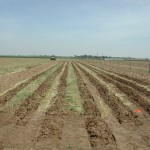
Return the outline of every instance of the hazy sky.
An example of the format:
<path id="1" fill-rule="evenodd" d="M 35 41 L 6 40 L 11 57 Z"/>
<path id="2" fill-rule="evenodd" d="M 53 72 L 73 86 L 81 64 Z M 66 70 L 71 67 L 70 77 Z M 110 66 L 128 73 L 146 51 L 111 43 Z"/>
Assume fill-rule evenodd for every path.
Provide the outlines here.
<path id="1" fill-rule="evenodd" d="M 150 0 L 0 0 L 0 54 L 30 55 L 34 54 L 52 55 L 50 54 L 61 55 L 79 55 L 86 54 L 97 55 L 97 51 L 99 55 L 116 56 L 146 57 L 150 57 Z"/>

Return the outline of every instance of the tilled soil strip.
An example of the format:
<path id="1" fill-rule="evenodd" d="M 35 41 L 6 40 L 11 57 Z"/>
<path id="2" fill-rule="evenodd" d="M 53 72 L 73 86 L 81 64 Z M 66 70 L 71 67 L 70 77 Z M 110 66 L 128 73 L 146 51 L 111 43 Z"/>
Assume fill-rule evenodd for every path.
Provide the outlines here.
<path id="1" fill-rule="evenodd" d="M 144 97 L 146 96 L 142 96 L 142 93 L 140 96 L 140 93 L 139 93 L 132 88 L 127 85 L 123 84 L 119 81 L 118 82 L 116 78 L 116 80 L 110 77 L 103 74 L 99 74 L 98 72 L 98 76 L 104 80 L 108 83 L 112 83 L 113 84 L 121 91 L 127 95 L 128 99 L 132 102 L 133 102 L 134 105 L 137 106 L 136 108 L 132 107 L 135 108 L 131 111 L 135 111 L 134 112 L 139 109 L 143 110 L 142 111 L 140 114 L 143 112 L 143 113 L 145 114 L 144 115 L 147 116 L 147 114 L 146 115 L 144 112 L 148 112 L 147 113 L 150 114 L 150 101 L 146 100 L 148 99 Z"/>
<path id="2" fill-rule="evenodd" d="M 19 68 L 15 71 L 3 73 L 0 73 L 0 77 L 13 74 L 23 71 L 29 68 Z M 32 66 L 35 67 L 37 66 Z"/>
<path id="3" fill-rule="evenodd" d="M 26 70 L 12 74 L 4 76 L 1 76 L 0 79 L 0 93 L 2 93 L 11 88 L 16 84 L 21 81 L 25 80 L 32 77 L 33 76 L 44 71 L 48 69 L 52 66 L 58 63 L 59 62 L 52 62 L 54 63 L 50 63 L 34 67 L 35 68 L 30 68 Z"/>
<path id="4" fill-rule="evenodd" d="M 86 65 L 87 67 L 91 69 L 96 71 L 97 72 L 108 76 L 115 80 L 116 80 L 122 83 L 131 87 L 135 89 L 142 94 L 144 94 L 148 97 L 150 98 L 150 89 L 142 86 L 141 84 L 138 84 L 134 82 L 127 80 L 123 78 L 121 78 L 118 76 L 108 73 L 105 71 L 91 67 L 91 66 Z"/>
<path id="5" fill-rule="evenodd" d="M 91 66 L 91 65 L 80 62 L 81 63 L 91 69 L 92 67 L 92 69 L 96 69 L 98 71 L 104 72 L 103 73 L 108 75 L 111 76 L 111 77 L 116 79 L 122 82 L 123 83 L 127 84 L 134 88 L 140 92 L 145 92 L 143 93 L 147 96 L 150 96 L 150 90 L 149 86 L 145 86 L 140 84 L 128 79 L 122 78 L 124 77 L 119 77 L 118 75 L 107 71 L 103 69 L 97 68 L 99 67 Z"/>
<path id="6" fill-rule="evenodd" d="M 145 79 L 141 79 L 137 77 L 136 79 L 136 77 L 132 75 L 133 76 L 129 75 L 131 76 L 122 73 L 116 72 L 106 68 L 106 66 L 104 69 L 104 67 L 100 65 L 101 66 L 91 63 L 87 63 L 95 67 L 105 71 L 112 72 L 110 73 L 115 74 L 119 76 L 129 80 L 132 81 L 133 81 L 140 84 L 141 85 L 142 83 L 145 87 L 146 86 L 150 88 L 150 82 Z M 134 75 L 136 75 L 135 73 Z"/>
<path id="7" fill-rule="evenodd" d="M 118 73 L 117 72 L 118 75 L 124 78 L 128 78 L 126 79 L 133 81 L 137 83 L 142 84 L 149 87 L 150 89 L 150 83 L 148 81 L 144 81 L 144 80 L 132 77 L 129 76 L 124 74 Z"/>
<path id="8" fill-rule="evenodd" d="M 148 132 L 150 130 L 145 130 L 145 127 L 140 128 L 139 131 L 137 129 L 133 130 L 134 129 L 130 130 L 130 125 L 126 128 L 120 124 L 118 122 L 114 116 L 112 114 L 110 109 L 104 102 L 104 100 L 99 97 L 99 93 L 95 87 L 95 85 L 94 85 L 90 82 L 88 77 L 83 74 L 83 72 L 77 66 L 80 76 L 81 74 L 82 79 L 88 90 L 91 94 L 101 114 L 102 119 L 106 122 L 112 134 L 114 135 L 116 143 L 119 147 L 119 149 L 124 150 L 134 150 L 132 149 L 140 150 L 144 150 L 142 149 L 148 150 L 149 148 L 148 140 L 145 140 L 148 138 L 149 140 Z M 109 111 L 106 111 L 107 110 Z"/>
<path id="9" fill-rule="evenodd" d="M 114 149 L 112 150 L 118 149 L 114 135 L 111 132 L 106 123 L 102 120 L 101 115 L 94 101 L 94 99 L 91 94 L 88 90 L 84 82 L 83 81 L 81 76 L 77 68 L 74 65 L 74 67 L 76 74 L 79 88 L 81 96 L 84 101 L 83 105 L 84 111 L 84 116 L 86 128 L 88 132 L 91 146 L 94 150 L 102 149 L 100 150 Z"/>
<path id="10" fill-rule="evenodd" d="M 150 101 L 146 100 L 148 99 L 144 97 L 146 96 L 141 96 L 144 94 L 141 94 L 134 90 L 134 88 L 128 86 L 131 85 L 127 83 L 126 85 L 122 80 L 118 80 L 118 78 L 116 77 L 109 76 L 108 74 L 102 73 L 95 71 L 98 75 L 98 76 L 104 80 L 108 83 L 112 83 L 121 91 L 126 94 L 131 101 L 140 108 L 141 107 L 142 107 L 144 111 L 148 112 L 149 115 L 150 113 Z M 135 113 L 135 110 L 139 109 L 137 107 L 134 111 Z M 93 68 L 90 69 L 93 70 Z"/>
<path id="11" fill-rule="evenodd" d="M 87 150 L 91 150 L 90 142 L 88 136 L 88 134 L 86 128 L 84 119 L 82 115 L 83 113 L 83 109 L 82 104 L 83 102 L 81 98 L 78 86 L 76 75 L 72 66 L 72 65 L 70 61 L 69 66 L 67 80 L 67 86 L 66 91 L 65 100 L 68 104 L 68 108 L 72 114 L 69 118 L 65 118 L 65 120 L 63 120 L 64 126 L 62 132 L 61 148 L 59 148 L 64 150 L 68 149 L 78 149 Z"/>
<path id="12" fill-rule="evenodd" d="M 12 67 L 10 70 L 9 68 L 9 72 L 5 72 L 0 74 L 0 77 L 8 75 L 14 74 L 18 72 L 20 72 L 24 70 L 30 69 L 41 65 L 48 64 L 48 62 L 44 62 L 43 64 L 42 62 L 38 64 L 33 64 L 35 65 L 31 64 L 33 65 L 23 66 L 18 68 L 14 68 L 12 71 Z"/>
<path id="13" fill-rule="evenodd" d="M 52 86 L 55 82 L 54 81 L 59 79 L 55 79 L 57 78 L 55 77 L 59 78 L 59 76 L 62 75 L 58 73 L 62 72 L 63 65 L 61 65 L 57 70 L 44 81 L 34 93 L 21 104 L 19 108 L 15 111 L 15 115 L 16 115 L 18 119 L 17 120 L 17 124 L 22 125 L 26 125 L 26 124 L 28 120 L 28 115 L 32 112 L 38 109 L 40 103 L 41 103 L 41 98 L 45 97 L 46 94 L 49 89 L 50 91 Z M 48 93 L 51 94 L 56 94 L 54 93 Z M 42 101 L 43 104 L 45 102 L 43 101 Z"/>
<path id="14" fill-rule="evenodd" d="M 64 67 L 61 65 L 53 74 L 53 75 L 48 78 L 40 86 L 31 97 L 30 97 L 20 106 L 18 110 L 16 110 L 15 115 L 16 116 L 14 121 L 17 120 L 17 125 L 21 125 L 22 126 L 17 126 L 14 124 L 12 128 L 12 131 L 8 133 L 7 138 L 6 137 L 3 141 L 4 148 L 5 146 L 8 148 L 12 147 L 20 149 L 24 149 L 27 150 L 33 147 L 34 142 L 33 139 L 35 136 L 42 121 L 42 119 L 44 116 L 44 114 L 48 107 L 50 107 L 51 103 L 53 103 L 53 99 L 57 94 L 57 88 L 60 83 L 59 80 L 62 75 L 64 71 Z M 15 135 L 20 135 L 18 136 Z"/>
<path id="15" fill-rule="evenodd" d="M 60 83 L 57 90 L 58 91 L 57 95 L 51 100 L 54 102 L 50 108 L 45 112 L 45 116 L 42 123 L 40 128 L 36 135 L 35 140 L 35 148 L 37 148 L 39 150 L 48 150 L 59 149 L 60 147 L 60 141 L 62 138 L 62 129 L 64 124 L 63 123 L 63 119 L 68 113 L 65 108 L 67 105 L 64 100 L 65 96 L 65 93 L 67 84 L 66 79 L 67 79 L 68 65 L 67 65 L 65 69 L 63 74 L 60 79 Z"/>
<path id="16" fill-rule="evenodd" d="M 35 80 L 40 76 L 44 74 L 48 71 L 52 69 L 57 65 L 59 65 L 57 64 L 55 65 L 54 65 L 49 69 L 34 76 L 27 80 L 26 80 L 22 83 L 18 85 L 14 88 L 10 90 L 4 94 L 0 96 L 0 107 L 3 107 L 6 103 L 8 101 L 14 96 L 22 89 L 24 88 L 29 84 Z"/>
<path id="17" fill-rule="evenodd" d="M 56 149 L 65 150 L 74 149 L 91 150 L 89 141 L 88 140 L 88 136 L 87 136 L 83 118 L 77 113 L 74 112 L 79 110 L 78 109 L 71 111 L 69 110 L 70 106 L 70 105 L 66 100 L 65 102 L 66 94 L 66 89 L 68 85 L 68 73 L 70 74 L 70 70 L 69 73 L 67 68 L 66 72 L 62 78 L 61 79 L 61 83 L 62 83 L 59 88 L 59 91 L 54 104 L 47 112 L 42 126 L 40 132 L 39 136 L 37 136 L 37 142 L 38 142 L 36 146 L 39 149 L 48 149 L 52 150 Z"/>
<path id="18" fill-rule="evenodd" d="M 6 105 L 1 109 L 4 111 L 9 111 L 14 110 L 14 109 L 19 107 L 19 105 L 31 95 L 33 94 L 31 93 L 34 93 L 39 86 L 52 74 L 61 66 L 61 64 L 57 66 L 56 66 L 50 70 L 46 72 L 44 72 L 46 73 L 40 76 L 34 81 L 32 82 L 20 91 L 6 103 Z"/>
<path id="19" fill-rule="evenodd" d="M 136 119 L 137 116 L 136 115 L 131 112 L 133 111 L 129 111 L 128 108 L 123 105 L 120 100 L 120 97 L 116 97 L 116 96 L 113 92 L 108 89 L 109 88 L 111 87 L 107 86 L 106 82 L 105 82 L 102 80 L 96 77 L 96 75 L 88 69 L 81 65 L 78 65 L 81 70 L 89 77 L 89 79 L 92 83 L 97 89 L 102 97 L 105 101 L 106 104 L 111 108 L 112 108 L 113 113 L 115 117 L 116 117 L 120 124 L 121 123 L 131 122 L 131 121 L 135 123 L 135 124 L 140 122 Z"/>

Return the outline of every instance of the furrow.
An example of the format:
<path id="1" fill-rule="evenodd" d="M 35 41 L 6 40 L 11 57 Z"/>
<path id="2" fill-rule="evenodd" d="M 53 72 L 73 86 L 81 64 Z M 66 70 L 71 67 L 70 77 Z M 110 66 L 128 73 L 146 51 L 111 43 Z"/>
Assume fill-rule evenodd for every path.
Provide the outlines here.
<path id="1" fill-rule="evenodd" d="M 56 96 L 54 97 L 52 101 L 54 102 L 49 109 L 45 112 L 45 116 L 39 129 L 39 130 L 36 135 L 35 140 L 35 144 L 34 144 L 36 148 L 41 149 L 51 148 L 51 149 L 55 148 L 59 148 L 60 146 L 60 141 L 62 137 L 63 119 L 63 115 L 67 114 L 66 113 L 65 109 L 64 109 L 66 105 L 64 100 L 65 96 L 65 92 L 67 84 L 66 78 L 67 78 L 68 67 L 68 63 L 67 66 L 66 66 L 63 74 L 60 79 L 60 83 L 58 87 L 58 92 Z M 44 142 L 44 147 L 43 145 Z"/>
<path id="2" fill-rule="evenodd" d="M 108 71 L 108 72 L 118 76 L 122 78 L 124 78 L 133 82 L 140 84 L 144 86 L 148 86 L 149 88 L 150 84 L 149 81 L 148 81 L 144 79 L 137 78 L 132 76 L 126 75 L 128 74 L 124 74 L 117 72 L 115 72 L 109 69 L 109 70 L 106 68 L 101 67 L 101 65 L 99 66 L 100 65 L 96 65 L 92 63 L 87 63 L 91 65 L 92 65 L 92 66 L 100 69 L 104 71 Z"/>
<path id="3" fill-rule="evenodd" d="M 14 147 L 17 149 L 23 149 L 28 150 L 26 149 L 31 149 L 35 146 L 36 140 L 35 142 L 35 137 L 37 133 L 38 132 L 43 119 L 46 111 L 47 111 L 47 109 L 51 107 L 52 103 L 54 103 L 55 98 L 59 91 L 58 92 L 58 87 L 61 83 L 59 81 L 62 77 L 64 73 L 65 68 L 66 64 L 62 64 L 54 73 L 45 80 L 35 92 L 32 96 L 27 99 L 27 103 L 25 103 L 19 108 L 21 112 L 16 111 L 15 114 L 15 118 L 18 122 L 11 122 L 13 123 L 8 126 L 12 126 L 12 131 L 11 131 L 4 136 L 3 143 L 5 149 L 13 148 Z M 15 136 L 18 135 L 20 136 Z"/>
<path id="4" fill-rule="evenodd" d="M 131 101 L 136 105 L 143 108 L 143 110 L 147 112 L 149 115 L 150 113 L 150 101 L 149 103 L 148 98 L 144 98 L 146 97 L 141 95 L 143 95 L 142 90 L 139 94 L 134 88 L 131 88 L 135 86 L 130 87 L 130 83 L 127 82 L 129 81 L 124 82 L 122 81 L 125 81 L 120 78 L 118 78 L 116 77 L 102 72 L 102 73 L 96 70 L 93 69 L 95 68 L 89 68 L 95 71 L 98 75 L 98 76 L 104 80 L 108 83 L 112 83 L 113 84 L 121 91 L 126 94 Z"/>
<path id="5" fill-rule="evenodd" d="M 80 95 L 80 92 L 78 86 L 77 78 L 71 62 L 69 62 L 69 65 L 67 79 L 67 85 L 65 98 L 65 102 L 66 102 L 68 106 L 65 108 L 68 110 L 68 114 L 63 121 L 64 125 L 62 132 L 62 136 L 61 145 L 60 149 L 64 150 L 69 149 L 78 149 L 87 150 L 91 150 L 91 147 L 89 139 L 87 129 L 86 131 L 85 121 L 83 117 L 83 101 Z"/>
<path id="6" fill-rule="evenodd" d="M 96 87 L 99 92 L 101 96 L 105 101 L 105 102 L 112 110 L 114 115 L 117 119 L 120 122 L 118 123 L 133 122 L 136 124 L 140 122 L 137 120 L 136 119 L 137 116 L 132 113 L 132 111 L 129 111 L 128 108 L 124 107 L 125 106 L 121 104 L 123 103 L 121 103 L 119 98 L 115 96 L 115 94 L 110 91 L 106 85 L 106 83 L 102 80 L 98 79 L 96 76 L 92 76 L 94 75 L 90 72 L 89 74 L 89 70 L 88 70 L 82 66 L 80 65 L 77 66 L 84 72 L 87 77 L 88 75 L 88 77 L 92 84 Z"/>
<path id="7" fill-rule="evenodd" d="M 30 113 L 38 109 L 40 103 L 40 99 L 44 97 L 49 89 L 51 88 L 54 80 L 59 74 L 61 72 L 64 65 L 64 64 L 62 65 L 51 75 L 44 81 L 32 95 L 25 100 L 15 112 L 15 116 L 17 116 L 17 124 L 21 125 L 25 125 L 26 124 L 28 120 L 27 118 Z"/>
<path id="8" fill-rule="evenodd" d="M 107 150 L 108 149 L 114 149 L 112 150 L 118 149 L 118 147 L 116 143 L 116 140 L 114 136 L 111 132 L 106 123 L 101 119 L 101 115 L 98 109 L 90 92 L 87 88 L 83 81 L 81 76 L 77 68 L 76 68 L 74 64 L 73 66 L 76 73 L 78 84 L 81 95 L 82 98 L 84 102 L 83 104 L 84 112 L 84 116 L 86 128 L 89 135 L 89 138 L 91 146 L 93 150 L 103 149 Z"/>
<path id="9" fill-rule="evenodd" d="M 26 80 L 22 83 L 18 85 L 12 89 L 8 91 L 3 95 L 0 96 L 0 107 L 2 107 L 14 96 L 21 90 L 27 86 L 29 84 L 35 80 L 40 76 L 44 74 L 48 71 L 52 69 L 57 65 L 59 64 L 57 64 L 53 66 L 49 69 L 47 69 L 47 70 L 40 73 L 27 80 Z"/>
<path id="10" fill-rule="evenodd" d="M 2 95 L 7 92 L 14 87 L 14 85 L 16 86 L 19 82 L 24 80 L 24 81 L 39 73 L 48 69 L 55 64 L 58 64 L 58 62 L 52 62 L 54 63 L 49 63 L 40 65 L 33 68 L 28 69 L 23 71 L 8 75 L 0 77 L 0 95 Z"/>
<path id="11" fill-rule="evenodd" d="M 106 74 L 112 78 L 121 82 L 122 83 L 123 83 L 132 87 L 143 94 L 144 94 L 148 97 L 150 98 L 150 91 L 149 86 L 145 86 L 137 83 L 133 81 L 120 77 L 116 74 L 114 74 L 103 69 L 98 68 L 94 66 L 93 66 L 80 62 L 81 63 L 85 66 L 91 69 L 95 69 L 94 70 L 102 72 L 104 74 Z"/>
<path id="12" fill-rule="evenodd" d="M 105 103 L 106 101 L 100 97 L 99 96 L 99 92 L 96 88 L 96 87 L 84 73 L 79 67 L 80 66 L 76 65 L 81 75 L 83 82 L 84 80 L 84 85 L 85 85 L 92 96 L 100 112 L 101 116 L 101 118 L 105 121 L 109 128 L 112 134 L 114 135 L 117 146 L 118 144 L 119 149 L 124 150 L 128 149 L 131 150 L 135 149 L 140 150 L 144 149 L 147 150 L 149 149 L 149 134 L 150 130 L 148 127 L 149 121 L 147 120 L 143 120 L 143 125 L 141 124 L 136 126 L 133 124 L 129 122 L 128 124 L 119 124 L 113 114 L 113 110 Z M 120 111 L 122 111 L 121 109 Z"/>

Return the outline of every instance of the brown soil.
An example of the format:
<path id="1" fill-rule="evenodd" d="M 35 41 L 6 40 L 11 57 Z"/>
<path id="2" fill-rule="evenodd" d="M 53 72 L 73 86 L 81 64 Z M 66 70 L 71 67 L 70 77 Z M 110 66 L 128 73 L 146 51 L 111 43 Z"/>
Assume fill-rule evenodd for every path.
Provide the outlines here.
<path id="1" fill-rule="evenodd" d="M 92 62 L 88 63 L 90 62 L 86 62 L 86 64 L 91 64 L 93 66 L 97 67 L 101 69 L 103 69 L 116 74 L 120 76 L 131 80 L 136 82 L 140 84 L 147 85 L 149 86 L 150 84 L 150 79 L 148 73 L 147 75 L 139 72 L 137 73 L 131 70 L 127 69 L 123 69 L 120 67 L 121 68 L 115 67 L 113 67 L 109 65 L 104 64 L 100 64 L 99 62 L 99 64 Z"/>
<path id="2" fill-rule="evenodd" d="M 3 76 L 0 77 L 0 93 L 1 93 L 7 90 L 12 87 L 17 83 L 21 81 L 25 80 L 34 76 L 44 71 L 45 71 L 54 65 L 58 63 L 58 62 L 53 63 L 55 62 L 51 63 L 50 63 L 38 66 L 31 68 L 29 68 L 20 72 L 17 72 L 13 74 L 10 74 Z"/>
<path id="3" fill-rule="evenodd" d="M 126 108 L 119 102 L 118 98 L 111 94 L 111 96 L 107 88 L 100 84 L 99 81 L 90 74 L 84 70 L 80 67 L 79 67 L 88 77 L 92 84 L 96 87 L 99 92 L 101 96 L 105 101 L 106 104 L 111 108 L 112 108 L 114 115 L 117 119 L 120 122 L 118 123 L 129 122 L 134 121 L 135 118 L 136 120 L 136 115 L 135 117 L 133 113 Z"/>
<path id="4" fill-rule="evenodd" d="M 60 119 L 55 119 L 55 117 L 57 118 L 61 118 L 63 113 L 64 113 L 63 109 L 64 101 L 63 101 L 65 94 L 66 83 L 67 71 L 68 68 L 66 66 L 64 73 L 61 78 L 60 80 L 61 84 L 59 85 L 58 90 L 59 91 L 56 97 L 54 97 L 54 101 L 55 103 L 50 107 L 52 108 L 49 108 L 45 114 L 45 117 L 41 126 L 41 131 L 40 129 L 39 134 L 36 139 L 37 141 L 41 141 L 44 137 L 44 139 L 48 137 L 49 136 L 57 135 L 58 138 L 59 136 L 60 133 L 58 132 L 59 128 L 57 129 L 56 129 L 56 133 L 55 133 L 55 129 L 53 131 L 53 127 L 54 128 L 57 128 L 57 126 L 61 126 L 63 124 L 61 123 L 55 123 Z M 47 129 L 52 130 L 48 132 L 52 133 L 50 132 L 54 133 L 52 135 L 47 132 L 48 130 L 45 130 Z M 52 117 L 53 119 L 54 117 L 54 124 L 58 124 L 55 126 L 53 126 Z M 52 124 L 50 124 L 50 122 L 52 123 Z M 52 125 L 52 129 L 51 127 Z M 46 135 L 46 131 L 47 133 Z"/>
<path id="5" fill-rule="evenodd" d="M 61 71 L 63 67 L 63 65 L 61 65 L 55 72 L 46 79 L 30 97 L 25 100 L 15 112 L 15 116 L 17 117 L 17 124 L 22 125 L 26 125 L 26 122 L 27 124 L 29 114 L 34 111 L 37 110 L 37 109 L 39 105 L 40 99 L 45 96 L 47 91 L 51 86 L 53 82 L 54 78 L 56 78 L 56 77 Z"/>
<path id="6" fill-rule="evenodd" d="M 115 120 L 115 119 L 110 113 L 107 118 L 105 116 L 105 121 L 109 127 L 111 131 L 115 138 L 117 145 L 118 143 L 119 149 L 124 149 L 122 150 L 128 149 L 130 150 L 137 149 L 141 150 L 144 149 L 148 150 L 150 146 L 150 136 L 149 132 L 150 130 L 149 126 L 150 124 L 150 120 L 147 118 L 141 120 L 136 122 L 136 118 L 135 118 L 127 123 L 118 124 Z M 93 83 L 89 82 L 90 79 L 81 73 L 81 71 L 80 69 L 80 74 L 82 74 L 82 79 L 84 79 L 84 85 L 88 86 L 88 89 L 92 95 L 93 97 L 94 95 L 94 101 L 95 101 L 97 105 L 95 105 L 99 108 L 98 106 L 101 104 L 97 102 L 98 91 L 97 92 L 95 91 L 94 93 L 94 87 L 96 87 L 96 84 L 90 85 Z M 101 111 L 103 110 L 99 109 L 101 113 L 103 112 Z M 132 125 L 132 120 L 135 123 L 133 124 Z M 111 108 L 112 112 L 114 111 Z M 146 141 L 143 139 L 147 139 Z"/>
<path id="7" fill-rule="evenodd" d="M 65 99 L 67 86 L 68 68 L 68 63 L 64 63 L 41 84 L 35 92 L 20 105 L 17 110 L 5 112 L 0 110 L 0 149 L 25 150 L 136 150 L 150 150 L 150 130 L 149 107 L 147 99 L 149 98 L 146 91 L 141 91 L 137 86 L 128 82 L 120 77 L 119 79 L 115 76 L 110 76 L 109 74 L 98 71 L 92 67 L 89 69 L 97 75 L 95 76 L 87 71 L 84 63 L 74 62 L 72 64 L 76 74 L 78 87 L 82 100 L 83 110 L 84 110 L 83 114 L 70 110 L 68 102 Z M 129 100 L 133 102 L 133 105 L 140 106 L 141 110 L 145 112 L 148 115 L 142 117 L 133 112 L 121 102 L 119 98 L 113 93 L 109 91 L 108 87 L 102 84 L 98 79 L 102 79 L 106 84 L 110 83 L 120 91 L 126 95 Z M 24 83 L 19 85 L 15 88 L 4 95 L 2 102 L 2 106 L 8 100 L 25 86 L 42 74 L 42 70 L 39 74 L 36 71 L 35 75 L 31 74 L 31 79 Z M 53 90 L 57 91 L 56 96 L 47 99 L 47 94 L 53 92 Z M 12 85 L 20 80 L 16 80 L 10 83 Z M 45 71 L 50 68 L 49 64 L 44 70 Z M 58 84 L 54 84 L 58 78 L 59 82 Z M 46 105 L 43 101 L 49 102 Z M 23 75 L 25 79 L 27 76 L 28 75 Z M 48 107 L 41 107 L 44 105 Z M 140 101 L 139 98 L 143 98 Z"/>
<path id="8" fill-rule="evenodd" d="M 29 98 L 24 101 L 21 105 L 15 112 L 16 113 L 10 112 L 0 112 L 0 117 L 1 121 L 0 125 L 1 127 L 0 134 L 1 132 L 0 139 L 1 143 L 0 143 L 2 148 L 1 149 L 9 148 L 11 147 L 13 149 L 29 149 L 29 147 L 33 147 L 35 142 L 34 143 L 33 136 L 35 137 L 34 132 L 35 134 L 37 133 L 41 123 L 43 117 L 40 113 L 41 117 L 41 118 L 36 120 L 36 118 L 34 118 L 34 116 L 41 100 L 46 94 L 49 88 L 50 89 L 54 79 L 55 78 L 59 75 L 62 70 L 62 69 L 64 66 L 64 64 L 62 64 L 53 74 L 49 76 Z"/>
<path id="9" fill-rule="evenodd" d="M 24 88 L 33 81 L 35 80 L 40 76 L 49 70 L 55 67 L 55 65 L 53 66 L 49 69 L 34 76 L 30 79 L 25 82 L 20 84 L 14 88 L 10 90 L 1 96 L 0 97 L 0 105 L 1 107 L 5 105 L 7 101 L 8 101 L 20 91 L 20 90 Z"/>
<path id="10" fill-rule="evenodd" d="M 66 86 L 67 86 L 66 79 L 68 70 L 67 67 L 65 71 L 66 72 L 62 77 L 61 79 L 61 83 L 59 87 L 59 93 L 56 97 L 55 103 L 53 105 L 46 113 L 38 135 L 36 139 L 37 143 L 36 144 L 36 148 L 41 149 L 59 149 L 63 150 L 70 149 L 76 149 L 80 148 L 84 150 L 91 150 L 91 148 L 86 131 L 85 123 L 83 117 L 78 114 L 69 110 L 68 109 L 68 104 L 64 101 Z"/>
<path id="11" fill-rule="evenodd" d="M 76 72 L 78 83 L 82 98 L 83 98 L 84 102 L 83 106 L 84 110 L 84 117 L 87 131 L 89 135 L 91 146 L 94 149 L 106 149 L 104 150 L 111 149 L 118 149 L 117 146 L 116 141 L 114 136 L 110 130 L 105 122 L 101 119 L 101 115 L 98 109 L 97 108 L 95 103 L 92 97 L 92 96 L 86 87 L 86 86 L 82 80 L 82 79 L 78 71 L 74 65 L 74 68 Z"/>
<path id="12" fill-rule="evenodd" d="M 150 91 L 146 91 L 148 90 L 146 89 L 145 88 L 134 83 L 122 78 L 118 77 L 114 75 L 108 74 L 102 71 L 101 70 L 101 74 L 106 75 L 112 78 L 113 79 L 118 81 L 126 85 L 128 85 L 132 87 L 138 91 L 139 92 L 143 93 L 147 96 L 150 97 Z M 86 65 L 87 67 L 93 70 L 96 70 L 96 72 L 99 70 L 96 69 Z"/>
<path id="13" fill-rule="evenodd" d="M 137 105 L 141 107 L 147 112 L 150 114 L 150 102 L 148 101 L 150 96 L 150 92 L 145 89 L 144 89 L 133 83 L 129 82 L 128 81 L 121 78 L 118 78 L 112 75 L 104 73 L 103 71 L 102 73 L 98 73 L 98 76 L 103 79 L 108 83 L 112 83 L 120 90 L 128 96 L 130 100 L 134 102 Z M 95 70 L 95 69 L 90 67 L 90 69 Z M 144 99 L 143 97 L 142 95 L 144 95 Z M 96 71 L 97 73 L 97 70 Z M 146 97 L 148 98 L 145 98 Z"/>

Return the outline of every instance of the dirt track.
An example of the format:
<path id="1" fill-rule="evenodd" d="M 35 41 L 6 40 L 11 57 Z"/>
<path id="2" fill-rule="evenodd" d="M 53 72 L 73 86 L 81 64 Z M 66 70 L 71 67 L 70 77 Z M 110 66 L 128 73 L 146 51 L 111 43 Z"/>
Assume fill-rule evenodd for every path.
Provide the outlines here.
<path id="1" fill-rule="evenodd" d="M 28 85 L 30 85 L 45 73 L 42 72 L 35 76 L 23 83 L 15 87 L 0 97 L 0 104 L 1 109 L 0 114 L 0 149 L 9 150 L 7 149 L 18 150 L 23 149 L 27 150 L 31 149 L 42 150 L 53 150 L 57 149 L 62 150 L 80 150 L 78 149 L 87 150 L 136 150 L 150 150 L 150 102 L 149 100 L 150 96 L 149 87 L 143 82 L 139 83 L 140 79 L 135 79 L 117 74 L 80 62 L 66 61 L 48 69 L 55 70 L 50 74 L 47 77 L 26 99 L 22 100 L 20 104 L 9 110 L 5 110 L 5 105 L 11 103 L 11 98 L 24 89 Z M 74 91 L 70 91 L 72 90 L 70 83 L 74 83 Z M 77 94 L 78 99 L 73 100 Z"/>

